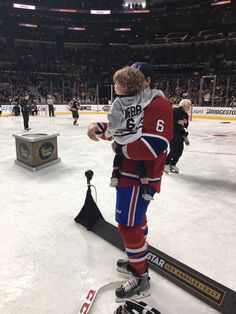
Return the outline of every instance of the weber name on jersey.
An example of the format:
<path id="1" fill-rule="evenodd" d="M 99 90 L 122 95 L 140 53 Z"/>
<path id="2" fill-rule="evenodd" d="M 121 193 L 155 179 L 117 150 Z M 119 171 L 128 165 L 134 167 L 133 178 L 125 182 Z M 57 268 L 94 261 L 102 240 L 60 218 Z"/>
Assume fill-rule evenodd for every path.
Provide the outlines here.
<path id="1" fill-rule="evenodd" d="M 105 134 L 107 138 L 113 136 L 116 142 L 122 145 L 130 143 L 140 138 L 142 134 L 143 118 L 144 112 L 143 114 L 144 109 L 154 98 L 159 96 L 164 97 L 163 91 L 153 89 L 153 90 L 142 91 L 133 96 L 125 96 L 116 98 L 112 105 L 111 113 L 107 117 L 109 122 L 107 130 Z"/>

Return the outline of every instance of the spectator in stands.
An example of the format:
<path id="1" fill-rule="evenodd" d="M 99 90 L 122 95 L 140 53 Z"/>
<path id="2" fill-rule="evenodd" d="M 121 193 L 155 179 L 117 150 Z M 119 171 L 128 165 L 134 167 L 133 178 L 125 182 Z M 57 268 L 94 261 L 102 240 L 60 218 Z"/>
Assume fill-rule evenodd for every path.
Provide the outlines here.
<path id="1" fill-rule="evenodd" d="M 232 98 L 232 102 L 230 103 L 230 107 L 234 107 L 232 108 L 236 107 L 236 98 L 234 95 Z"/>
<path id="2" fill-rule="evenodd" d="M 211 94 L 209 90 L 208 90 L 204 92 L 203 97 L 204 102 L 204 106 L 210 106 L 211 104 Z"/>

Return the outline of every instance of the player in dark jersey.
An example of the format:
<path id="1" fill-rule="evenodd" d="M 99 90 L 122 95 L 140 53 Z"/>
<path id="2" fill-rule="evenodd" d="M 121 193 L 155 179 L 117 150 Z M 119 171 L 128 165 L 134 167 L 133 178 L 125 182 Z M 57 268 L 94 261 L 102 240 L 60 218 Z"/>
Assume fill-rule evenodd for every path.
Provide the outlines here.
<path id="1" fill-rule="evenodd" d="M 73 123 L 73 125 L 78 125 L 79 113 L 80 105 L 79 100 L 75 97 L 74 97 L 71 102 L 70 111 L 72 112 L 72 116 L 74 120 Z"/>
<path id="2" fill-rule="evenodd" d="M 182 99 L 184 100 L 181 100 L 178 107 L 174 109 L 174 136 L 170 143 L 170 151 L 167 157 L 166 164 L 164 170 L 167 173 L 171 172 L 170 171 L 175 173 L 179 173 L 179 169 L 176 165 L 182 155 L 184 148 L 184 141 L 186 145 L 190 145 L 188 138 L 188 133 L 187 129 L 189 124 L 189 117 L 187 112 L 190 110 L 191 104 L 191 100 L 187 99 Z"/>

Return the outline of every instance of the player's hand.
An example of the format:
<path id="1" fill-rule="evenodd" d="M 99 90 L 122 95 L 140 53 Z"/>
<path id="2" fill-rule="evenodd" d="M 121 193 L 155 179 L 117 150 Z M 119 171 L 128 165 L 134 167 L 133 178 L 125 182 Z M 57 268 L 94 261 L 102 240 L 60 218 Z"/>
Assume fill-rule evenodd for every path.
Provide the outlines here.
<path id="1" fill-rule="evenodd" d="M 100 130 L 97 124 L 98 123 L 91 123 L 88 128 L 87 134 L 90 139 L 94 141 L 99 141 L 99 140 L 96 134 L 96 130 L 98 133 Z"/>

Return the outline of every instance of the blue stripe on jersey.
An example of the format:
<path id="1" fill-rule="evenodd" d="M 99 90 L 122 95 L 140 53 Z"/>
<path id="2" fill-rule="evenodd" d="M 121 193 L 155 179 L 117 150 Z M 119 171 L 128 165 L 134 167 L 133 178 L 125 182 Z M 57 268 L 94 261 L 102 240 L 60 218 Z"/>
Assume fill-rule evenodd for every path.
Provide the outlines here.
<path id="1" fill-rule="evenodd" d="M 138 253 L 130 253 L 126 251 L 128 257 L 131 258 L 134 256 L 138 256 L 135 258 L 139 259 L 146 256 L 147 254 L 147 250 L 142 251 L 144 252 Z"/>
<path id="2" fill-rule="evenodd" d="M 157 155 L 159 155 L 163 153 L 163 152 L 167 150 L 168 146 L 168 142 L 162 139 L 157 137 L 153 137 L 143 136 L 143 137 L 149 144 L 153 149 Z"/>
<path id="3" fill-rule="evenodd" d="M 116 214 L 115 216 L 116 222 L 123 225 L 128 226 L 129 216 L 129 211 L 131 206 L 133 190 L 134 187 L 117 187 L 116 189 L 117 193 L 116 202 Z M 134 221 L 133 226 L 136 226 L 144 223 L 147 208 L 150 202 L 143 199 L 141 190 L 140 188 L 137 200 L 135 204 L 134 213 Z M 152 196 L 156 193 L 155 189 L 151 186 L 150 188 Z"/>

